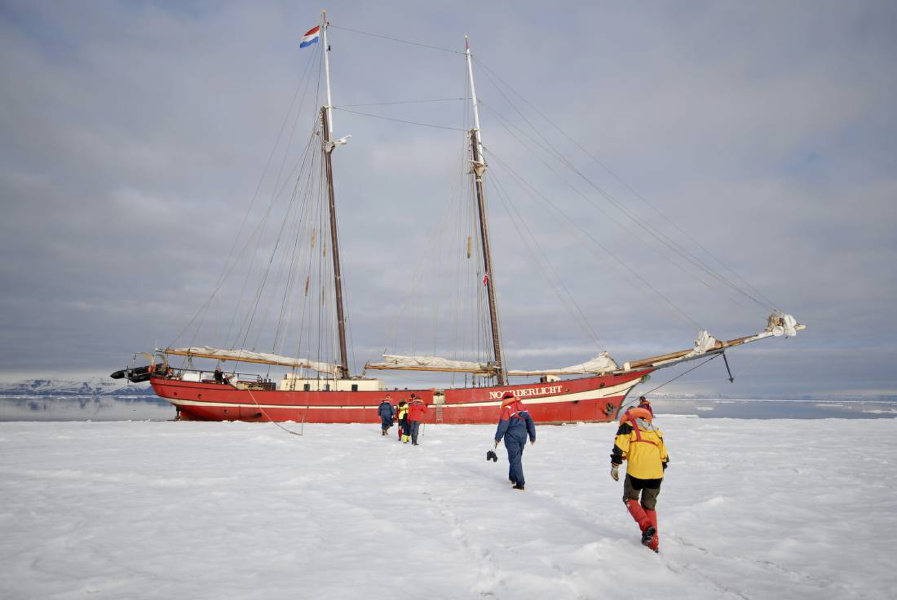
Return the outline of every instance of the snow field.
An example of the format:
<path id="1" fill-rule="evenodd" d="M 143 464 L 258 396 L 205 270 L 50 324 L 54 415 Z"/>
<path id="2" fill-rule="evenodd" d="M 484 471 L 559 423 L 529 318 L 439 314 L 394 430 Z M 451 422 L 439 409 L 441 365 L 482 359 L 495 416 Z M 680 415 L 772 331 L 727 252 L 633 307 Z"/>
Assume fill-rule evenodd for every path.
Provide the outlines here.
<path id="1" fill-rule="evenodd" d="M 623 485 L 609 478 L 609 455 L 616 427 L 610 424 L 539 427 L 537 443 L 524 451 L 527 491 L 511 490 L 503 448 L 497 464 L 484 460 L 495 429 L 490 426 L 426 426 L 418 448 L 379 436 L 378 425 L 306 425 L 300 438 L 269 424 L 164 422 L 0 423 L 0 598 L 300 598 L 333 599 L 419 597 L 545 599 L 626 597 L 653 598 L 892 598 L 897 582 L 890 553 L 897 538 L 897 503 L 891 490 L 897 471 L 894 420 L 737 420 L 658 416 L 672 459 L 658 502 L 661 555 L 639 545 L 639 534 L 621 501 Z"/>

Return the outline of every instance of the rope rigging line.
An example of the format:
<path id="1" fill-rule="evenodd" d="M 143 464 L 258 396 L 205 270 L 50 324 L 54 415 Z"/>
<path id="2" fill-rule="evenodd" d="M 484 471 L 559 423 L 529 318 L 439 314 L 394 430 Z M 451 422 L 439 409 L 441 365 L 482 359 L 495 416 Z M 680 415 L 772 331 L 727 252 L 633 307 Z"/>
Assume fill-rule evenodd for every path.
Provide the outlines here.
<path id="1" fill-rule="evenodd" d="M 767 309 L 778 310 L 773 302 L 761 294 L 711 252 L 681 229 L 668 217 L 635 191 L 624 181 L 590 153 L 580 144 L 554 123 L 486 65 L 479 61 L 479 65 L 498 81 L 502 83 L 557 131 L 570 141 L 585 154 L 610 174 L 678 230 L 758 295 L 764 298 L 765 304 L 733 283 L 679 244 L 648 223 L 639 221 L 626 209 L 608 193 L 597 186 L 557 152 L 538 130 L 504 93 L 498 85 L 494 86 L 527 123 L 552 149 L 556 158 L 567 164 L 570 168 L 604 196 L 610 202 L 659 241 L 666 240 L 665 245 L 673 245 L 683 258 L 690 257 L 695 267 L 703 270 L 734 290 Z"/>
<path id="2" fill-rule="evenodd" d="M 428 273 L 436 273 L 435 266 L 438 258 L 437 249 L 448 246 L 440 243 L 431 243 L 425 245 L 422 251 L 416 252 L 418 263 L 410 282 L 410 289 L 393 323 L 390 345 L 395 339 L 399 322 L 406 311 L 410 312 L 412 322 L 410 329 L 411 337 L 410 344 L 410 351 L 414 354 L 418 346 L 419 335 L 418 330 L 423 327 L 425 304 L 419 301 L 418 290 L 427 290 L 438 289 L 438 286 L 427 285 L 425 278 Z M 430 229 L 422 238 L 426 240 L 435 240 L 447 235 L 445 224 L 453 221 L 449 217 L 453 205 L 451 201 L 455 194 L 451 194 L 449 202 L 444 204 L 434 220 Z M 434 323 L 437 318 L 435 314 L 433 318 Z"/>
<path id="3" fill-rule="evenodd" d="M 279 192 L 275 191 L 272 195 L 271 199 L 262 219 L 248 238 L 239 256 L 245 256 L 248 248 L 253 244 L 253 240 L 256 240 L 255 254 L 259 250 L 271 212 Z M 247 269 L 247 273 L 240 291 L 240 295 L 225 336 L 225 341 L 230 338 L 246 292 L 252 273 L 251 269 Z M 247 322 L 248 315 L 244 319 L 230 347 L 235 347 Z M 225 279 L 229 278 L 239 264 L 235 259 L 227 274 L 222 280 L 222 285 Z M 297 123 L 301 110 L 301 106 L 304 102 L 306 94 L 303 94 L 303 98 L 296 116 Z M 320 68 L 317 84 L 317 89 L 320 89 Z M 220 289 L 221 284 L 213 293 L 213 298 Z M 200 329 L 198 326 L 193 336 L 198 335 Z M 239 239 L 239 235 L 235 240 L 235 246 Z"/>
<path id="4" fill-rule="evenodd" d="M 243 341 L 244 345 L 248 338 L 258 309 L 259 304 L 272 269 L 272 266 L 281 244 L 284 232 L 287 226 L 288 219 L 284 218 L 281 222 L 274 244 L 267 262 L 252 306 L 251 315 L 247 324 Z M 287 210 L 288 215 L 295 204 L 295 195 L 292 195 L 288 203 Z M 262 321 L 259 329 L 263 328 L 267 315 L 267 309 L 263 312 Z M 256 344 L 253 344 L 253 351 L 258 341 L 258 334 L 256 337 Z"/>
<path id="5" fill-rule="evenodd" d="M 264 215 L 253 233 L 247 241 L 241 254 L 245 256 L 254 239 L 256 240 L 254 249 L 250 256 L 259 256 L 263 239 L 266 239 L 265 233 L 277 199 L 284 190 L 289 179 L 285 179 L 282 187 L 274 191 Z M 258 291 L 255 302 L 249 305 L 234 338 L 233 347 L 242 338 L 242 346 L 248 338 L 258 305 L 270 267 L 270 262 L 264 272 L 263 278 L 258 287 Z M 308 156 L 314 157 L 314 152 L 311 151 L 315 137 L 315 126 L 313 126 L 311 135 L 298 165 L 297 184 L 302 172 L 304 165 L 309 165 Z M 240 296 L 228 332 L 232 330 L 254 271 L 247 267 L 247 272 L 240 292 Z M 318 71 L 314 97 L 316 105 L 320 97 L 321 91 L 321 78 L 323 67 L 322 56 L 318 56 Z M 294 199 L 292 195 L 289 201 L 291 206 Z M 299 114 L 297 113 L 296 121 L 298 122 Z M 280 236 L 276 239 L 279 245 Z M 315 117 L 312 123 L 317 123 Z M 271 259 L 275 258 L 273 253 Z"/>
<path id="6" fill-rule="evenodd" d="M 464 129 L 454 127 L 423 123 L 400 119 L 356 111 L 349 110 L 337 107 L 333 107 L 334 110 L 339 110 L 342 112 L 390 121 L 438 129 L 457 131 L 467 131 Z"/>
<path id="7" fill-rule="evenodd" d="M 318 229 L 321 233 L 320 242 L 320 251 L 315 255 L 318 260 L 318 273 L 320 285 L 320 293 L 311 297 L 315 302 L 317 313 L 317 329 L 318 333 L 315 356 L 319 358 L 333 356 L 334 341 L 335 333 L 332 328 L 333 305 L 328 302 L 330 290 L 330 284 L 333 280 L 333 262 L 326 259 L 330 241 L 330 236 L 323 234 L 330 231 L 329 206 L 328 193 L 323 182 L 326 182 L 326 165 L 324 160 L 320 160 L 319 179 L 322 183 L 319 189 L 319 203 L 320 207 Z"/>
<path id="8" fill-rule="evenodd" d="M 440 51 L 465 56 L 465 53 L 456 50 L 439 47 L 401 39 L 374 33 L 328 24 L 328 27 L 363 35 L 374 37 L 391 41 Z"/>
<path id="9" fill-rule="evenodd" d="M 483 306 L 483 293 L 480 246 L 475 244 L 471 249 L 475 253 L 470 260 L 464 259 L 466 252 L 468 235 L 479 235 L 472 197 L 472 183 L 461 188 L 459 182 L 468 182 L 469 157 L 468 136 L 463 135 L 459 137 L 460 148 L 452 188 L 429 230 L 422 238 L 428 241 L 418 253 L 418 263 L 410 280 L 410 290 L 404 297 L 389 329 L 387 348 L 394 347 L 401 321 L 410 315 L 411 324 L 403 330 L 411 336 L 410 350 L 413 355 L 421 345 L 429 347 L 433 354 L 457 359 L 461 353 L 468 359 L 475 357 L 482 360 L 484 343 L 480 339 L 486 329 L 480 317 L 487 314 Z M 420 295 L 431 290 L 451 289 L 454 293 L 448 294 L 448 348 L 440 348 L 440 337 L 443 333 L 443 321 L 439 317 L 447 311 L 441 310 L 444 294 L 438 292 L 434 302 L 423 302 Z M 460 285 L 446 285 L 441 273 L 453 273 Z M 467 334 L 473 343 L 468 352 L 462 339 Z M 429 280 L 436 277 L 436 285 L 430 285 Z M 473 315 L 472 319 L 464 318 L 468 314 Z M 428 331 L 423 328 L 431 323 Z M 438 252 L 448 248 L 450 252 Z M 477 300 L 468 303 L 467 298 Z"/>
<path id="10" fill-rule="evenodd" d="M 303 332 L 305 329 L 306 317 L 309 321 L 309 331 L 311 328 L 311 318 L 310 297 L 308 292 L 311 282 L 311 278 L 314 273 L 313 265 L 314 259 L 317 255 L 314 251 L 316 231 L 321 231 L 316 227 L 319 221 L 318 212 L 322 210 L 321 202 L 313 201 L 322 195 L 317 191 L 324 185 L 320 179 L 322 169 L 320 165 L 316 163 L 310 171 L 310 176 L 307 182 L 305 193 L 307 199 L 308 211 L 306 222 L 306 229 L 309 241 L 304 250 L 304 272 L 306 276 L 306 284 L 303 289 L 303 293 L 296 324 L 297 336 L 295 347 L 297 357 L 302 355 Z M 320 155 L 315 153 L 316 157 L 320 160 Z M 311 355 L 311 349 L 309 345 L 309 355 Z M 315 130 L 315 136 L 319 135 Z"/>
<path id="11" fill-rule="evenodd" d="M 650 247 L 654 252 L 684 273 L 692 276 L 710 290 L 714 289 L 712 285 L 696 274 L 690 273 L 672 258 L 675 254 L 712 278 L 740 293 L 745 294 L 712 270 L 703 266 L 694 260 L 689 253 L 677 250 L 677 244 L 664 235 L 655 235 L 648 224 L 640 221 L 604 190 L 589 180 L 564 157 L 556 153 L 552 147 L 551 155 L 585 181 L 616 207 L 630 220 L 645 231 L 658 242 L 671 250 L 672 254 L 663 252 L 660 248 Z M 575 187 L 556 170 L 543 160 L 539 159 L 543 166 L 559 178 L 577 195 L 591 205 L 609 220 L 634 238 L 639 239 L 638 234 L 599 206 L 587 195 Z M 504 128 L 518 143 L 536 156 L 535 152 L 524 143 L 511 129 L 515 129 L 538 146 L 539 144 L 526 133 L 512 124 L 494 109 L 482 102 L 485 108 L 498 118 Z M 742 303 L 732 296 L 727 295 L 728 299 L 738 305 L 744 307 Z"/>
<path id="12" fill-rule="evenodd" d="M 337 109 L 341 109 L 357 107 L 372 106 L 402 105 L 411 104 L 435 103 L 444 102 L 466 101 L 470 98 L 447 98 L 443 99 L 418 100 L 406 101 L 397 101 L 373 103 L 349 104 L 335 105 L 331 108 Z"/>
<path id="13" fill-rule="evenodd" d="M 306 207 L 304 199 L 297 213 L 297 217 L 289 236 L 293 239 L 289 265 L 287 272 L 287 280 L 281 300 L 281 304 L 275 329 L 275 335 L 272 352 L 277 354 L 282 342 L 286 335 L 286 323 L 290 322 L 293 312 L 294 303 L 288 301 L 291 297 L 296 284 L 298 273 L 297 265 L 301 251 L 301 238 L 303 217 Z M 298 179 L 294 191 L 294 195 L 298 195 Z"/>
<path id="14" fill-rule="evenodd" d="M 306 247 L 302 244 L 303 238 L 303 232 L 307 230 L 306 218 L 311 209 L 311 191 L 314 187 L 313 175 L 314 167 L 310 165 L 306 176 L 303 180 L 302 173 L 306 171 L 304 163 L 294 185 L 293 196 L 299 196 L 303 199 L 297 214 L 294 226 L 295 230 L 292 257 L 289 267 L 289 275 L 288 282 L 285 288 L 281 304 L 281 309 L 276 328 L 273 353 L 277 353 L 278 343 L 282 332 L 286 332 L 294 304 L 289 301 L 301 271 L 298 267 L 302 260 L 302 254 Z M 317 155 L 311 148 L 316 140 L 316 134 L 314 130 L 309 139 L 306 155 L 313 163 Z M 299 186 L 304 180 L 304 186 Z"/>
<path id="15" fill-rule="evenodd" d="M 563 305 L 571 315 L 585 330 L 599 349 L 603 349 L 599 337 L 584 313 L 576 302 L 568 287 L 564 283 L 557 271 L 518 209 L 511 201 L 510 196 L 504 189 L 498 177 L 493 174 L 492 181 L 499 197 L 508 215 L 518 234 L 518 238 L 525 242 L 524 246 L 537 269 L 542 273 L 552 290 L 556 294 Z M 538 250 L 538 254 L 532 250 L 533 245 Z M 532 246 L 528 241 L 532 240 Z"/>
<path id="16" fill-rule="evenodd" d="M 561 217 L 561 221 L 568 223 L 572 230 L 577 231 L 589 241 L 607 255 L 605 256 L 592 250 L 597 257 L 619 273 L 626 279 L 636 278 L 646 288 L 665 303 L 675 317 L 680 319 L 699 330 L 703 328 L 697 322 L 651 284 L 634 269 L 612 251 L 595 238 L 583 225 L 568 215 L 546 196 L 542 194 L 525 179 L 512 169 L 493 153 L 489 151 L 489 156 L 497 164 L 508 171 L 528 193 L 537 196 L 549 206 Z M 652 297 L 640 286 L 634 285 L 636 289 L 650 298 Z M 613 259 L 608 261 L 608 256 Z"/>
<path id="17" fill-rule="evenodd" d="M 296 226 L 291 217 L 295 220 L 301 219 L 304 203 L 300 203 L 298 209 L 294 210 L 298 196 L 298 192 L 305 166 L 314 155 L 311 149 L 315 135 L 311 135 L 304 151 L 299 173 L 295 181 L 285 213 L 275 247 L 272 251 L 271 262 L 273 261 L 282 237 L 290 237 L 287 231 L 287 225 Z M 267 303 L 265 307 L 262 317 L 257 329 L 256 339 L 253 346 L 257 347 L 259 343 L 259 338 L 262 332 L 266 328 L 271 304 Z M 280 331 L 280 326 L 284 308 L 282 303 L 278 325 L 275 329 L 275 337 L 273 343 L 272 352 L 276 353 Z M 284 273 L 282 269 L 278 269 L 272 289 L 272 296 L 280 286 L 280 282 Z M 290 283 L 292 279 L 292 267 L 288 272 L 288 283 L 284 287 L 284 295 L 288 294 L 291 288 Z M 259 297 L 261 297 L 262 290 L 260 288 Z M 296 247 L 295 241 L 292 248 Z M 287 251 L 283 250 L 286 257 Z M 264 288 L 264 282 L 260 286 Z"/>
<path id="18" fill-rule="evenodd" d="M 241 235 L 259 195 L 262 186 L 282 136 L 290 119 L 296 100 L 303 89 L 307 89 L 307 83 L 314 60 L 309 60 L 303 73 L 298 82 L 288 110 L 285 116 L 273 147 L 269 155 L 250 203 L 243 217 L 236 236 L 223 266 L 217 283 L 210 296 L 168 346 L 174 347 L 180 338 L 189 330 L 198 317 L 204 320 L 206 310 L 211 304 L 225 282 L 233 271 L 234 265 L 230 264 Z M 193 345 L 195 334 L 189 345 Z M 197 331 L 201 326 L 201 322 L 197 327 Z M 314 52 L 319 53 L 317 47 Z M 300 102 L 300 111 L 302 103 Z"/>
<path id="19" fill-rule="evenodd" d="M 470 203 L 464 203 L 459 182 L 466 181 L 466 169 L 468 165 L 467 146 L 467 128 L 451 128 L 464 133 L 457 138 L 461 148 L 448 198 L 433 223 L 432 230 L 423 237 L 431 242 L 426 245 L 424 252 L 418 253 L 418 263 L 410 280 L 410 291 L 405 295 L 388 328 L 387 344 L 383 351 L 394 347 L 398 337 L 399 324 L 410 313 L 411 325 L 403 330 L 411 335 L 410 346 L 412 354 L 417 346 L 418 321 L 422 319 L 423 303 L 418 300 L 418 290 L 431 290 L 444 288 L 439 279 L 436 286 L 424 286 L 423 281 L 428 261 L 436 265 L 436 250 L 440 248 L 452 248 L 451 237 L 453 229 L 458 236 L 459 252 L 465 244 L 467 239 L 460 240 L 463 226 L 467 222 L 465 210 L 470 210 Z M 469 293 L 476 290 L 468 279 L 461 277 L 462 262 L 467 262 L 468 272 L 471 261 L 455 261 L 455 280 L 461 282 L 462 286 L 451 286 L 455 293 L 450 295 L 449 311 L 451 316 L 449 320 L 448 346 L 452 358 L 457 358 L 462 345 L 459 339 L 459 331 L 466 328 L 467 322 L 461 316 L 467 303 L 462 299 L 476 297 Z M 432 347 L 436 353 L 440 328 L 438 302 L 432 317 Z M 464 103 L 462 107 L 461 124 L 469 121 L 470 110 L 469 103 Z M 473 334 L 470 339 L 476 341 L 479 329 L 474 318 L 470 323 Z M 451 271 L 450 258 L 444 256 L 439 268 L 447 268 L 446 273 Z M 450 239 L 444 243 L 432 243 L 437 237 L 441 242 L 446 236 Z M 474 356 L 480 357 L 476 342 L 473 347 Z M 463 287 L 466 282 L 468 295 L 464 295 Z M 458 214 L 458 219 L 451 219 L 452 212 Z M 467 86 L 466 65 L 463 80 Z"/>
<path id="20" fill-rule="evenodd" d="M 453 253 L 439 253 L 438 249 L 452 247 L 452 242 L 460 237 L 458 231 L 459 224 L 457 220 L 451 218 L 451 214 L 456 210 L 456 182 L 453 177 L 453 185 L 448 195 L 449 200 L 445 203 L 444 212 L 445 218 L 438 218 L 435 222 L 432 234 L 427 237 L 431 251 L 429 257 L 431 263 L 430 274 L 438 278 L 440 274 L 450 272 L 449 258 Z M 439 317 L 444 300 L 446 296 L 450 312 L 453 305 L 454 295 L 436 292 L 433 296 L 433 301 L 430 305 L 430 339 L 429 343 L 431 355 L 444 355 L 439 346 L 441 321 Z"/>
<path id="21" fill-rule="evenodd" d="M 646 392 L 639 394 L 646 396 L 671 383 L 706 364 L 722 355 L 722 352 L 711 357 L 697 365 L 664 383 Z"/>
<path id="22" fill-rule="evenodd" d="M 287 221 L 286 217 L 282 222 L 272 252 L 257 288 L 254 301 L 247 308 L 247 312 L 237 332 L 235 343 L 242 337 L 241 345 L 245 346 L 251 331 L 272 264 L 280 244 Z M 257 231 L 259 233 L 253 255 L 259 255 L 261 248 L 262 240 L 267 238 L 263 234 L 266 228 L 278 197 L 284 191 L 289 180 L 285 180 L 283 186 L 272 194 L 271 199 L 262 221 Z M 313 131 L 298 165 L 299 172 L 294 187 L 294 191 L 301 177 L 304 166 L 309 164 L 309 156 L 313 157 L 312 147 L 314 139 Z M 238 307 L 242 303 L 242 299 L 254 270 L 250 268 L 247 273 Z M 295 194 L 291 194 L 288 201 L 286 214 L 288 217 L 294 204 Z M 256 335 L 256 339 L 252 346 L 253 351 L 257 345 L 262 327 L 261 325 Z M 267 309 L 263 315 L 262 323 L 266 323 Z"/>
<path id="23" fill-rule="evenodd" d="M 297 164 L 291 172 L 291 176 L 283 179 L 283 184 L 279 186 L 281 175 L 287 156 L 287 152 L 285 152 L 281 167 L 281 170 L 275 183 L 275 191 L 272 197 L 272 207 L 274 199 L 284 192 L 289 181 L 294 181 L 293 188 L 293 192 L 290 197 L 288 208 L 292 206 L 295 198 L 295 193 L 303 177 L 302 173 L 305 172 L 306 167 L 310 168 L 315 159 L 315 154 L 313 150 L 317 118 L 316 111 L 313 111 L 312 120 L 313 125 L 308 139 L 303 152 Z M 317 72 L 317 76 L 313 99 L 313 104 L 318 105 L 321 94 L 321 84 L 323 68 L 323 53 L 318 51 Z M 246 332 L 248 336 L 251 320 L 247 323 L 245 320 L 243 325 L 247 327 Z M 267 221 L 269 213 L 265 213 L 265 221 Z M 253 309 L 249 315 L 254 315 L 255 309 Z M 258 333 L 261 334 L 261 326 Z M 298 113 L 296 121 L 298 124 Z M 263 282 L 260 287 L 264 285 Z"/>
<path id="24" fill-rule="evenodd" d="M 768 352 L 762 352 L 750 362 L 740 369 L 736 371 L 732 371 L 733 380 L 741 377 L 746 373 L 757 366 L 761 362 L 769 358 Z M 696 380 L 691 380 L 687 383 L 691 384 L 700 383 L 707 383 L 730 382 L 729 377 L 720 377 L 720 378 Z M 741 356 L 751 352 L 752 350 L 738 354 Z"/>
<path id="25" fill-rule="evenodd" d="M 256 399 L 252 393 L 252 391 L 247 389 L 247 391 L 261 413 L 272 423 L 284 431 L 292 435 L 302 437 L 304 432 L 305 413 L 303 413 L 302 429 L 298 432 L 293 431 L 285 427 L 278 422 L 272 419 L 261 405 Z"/>

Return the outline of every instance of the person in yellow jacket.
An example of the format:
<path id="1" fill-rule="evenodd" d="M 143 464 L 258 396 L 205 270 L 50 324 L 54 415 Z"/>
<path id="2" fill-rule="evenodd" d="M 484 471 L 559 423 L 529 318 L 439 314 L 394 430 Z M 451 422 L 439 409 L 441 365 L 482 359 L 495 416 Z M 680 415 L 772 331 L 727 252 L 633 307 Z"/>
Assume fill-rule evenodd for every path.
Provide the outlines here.
<path id="1" fill-rule="evenodd" d="M 410 434 L 408 417 L 409 407 L 405 400 L 399 401 L 397 412 L 398 434 L 400 442 L 407 443 L 410 441 Z"/>
<path id="2" fill-rule="evenodd" d="M 653 424 L 653 412 L 649 402 L 642 396 L 638 407 L 627 410 L 621 418 L 611 457 L 611 476 L 615 481 L 619 481 L 619 467 L 623 461 L 627 461 L 623 501 L 642 532 L 642 544 L 657 552 L 659 551 L 659 539 L 656 512 L 655 508 L 665 470 L 669 461 L 661 430 Z"/>

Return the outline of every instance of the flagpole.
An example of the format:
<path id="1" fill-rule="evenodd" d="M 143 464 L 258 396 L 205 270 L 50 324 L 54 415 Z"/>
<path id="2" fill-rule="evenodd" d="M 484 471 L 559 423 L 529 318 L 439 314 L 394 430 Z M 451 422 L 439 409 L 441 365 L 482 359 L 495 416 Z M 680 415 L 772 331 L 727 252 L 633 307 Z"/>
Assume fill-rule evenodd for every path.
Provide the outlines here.
<path id="1" fill-rule="evenodd" d="M 328 24 L 326 16 L 326 10 L 322 10 L 322 28 L 324 49 L 326 84 L 326 89 L 327 103 L 325 107 L 327 115 L 329 133 L 332 137 L 333 128 L 332 115 L 331 86 L 330 88 L 329 46 L 327 38 L 327 32 Z M 330 137 L 324 141 L 328 144 L 331 140 Z"/>

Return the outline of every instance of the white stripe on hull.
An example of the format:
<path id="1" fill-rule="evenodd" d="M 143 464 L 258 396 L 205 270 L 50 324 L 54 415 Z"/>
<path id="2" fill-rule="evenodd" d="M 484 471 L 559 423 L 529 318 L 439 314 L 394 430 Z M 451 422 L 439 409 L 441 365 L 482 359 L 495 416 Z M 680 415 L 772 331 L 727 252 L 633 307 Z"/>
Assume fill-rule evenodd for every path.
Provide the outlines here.
<path id="1" fill-rule="evenodd" d="M 636 380 L 615 386 L 579 392 L 562 394 L 551 396 L 518 400 L 525 405 L 530 405 L 547 404 L 578 401 L 601 400 L 622 395 L 628 392 L 628 390 L 638 384 L 639 380 Z M 496 401 L 491 401 L 456 404 L 445 404 L 441 406 L 444 408 L 457 408 L 476 407 L 497 406 L 501 406 L 501 400 Z"/>
<path id="2" fill-rule="evenodd" d="M 252 408 L 275 409 L 288 409 L 292 410 L 305 409 L 311 410 L 332 409 L 336 410 L 345 409 L 377 409 L 380 405 L 293 405 L 271 404 L 259 404 L 229 403 L 212 402 L 163 398 L 167 401 L 177 406 L 221 407 L 228 408 Z"/>
<path id="3" fill-rule="evenodd" d="M 597 401 L 626 394 L 633 387 L 640 381 L 636 379 L 619 385 L 598 389 L 520 400 L 521 404 L 528 405 L 552 404 L 566 402 Z M 375 405 L 302 405 L 227 403 L 164 398 L 167 401 L 177 406 L 189 406 L 235 408 L 289 409 L 327 410 L 379 409 L 379 403 Z M 492 406 L 497 407 L 501 405 L 501 400 L 491 401 L 450 404 L 439 404 L 427 405 L 431 408 L 440 407 L 444 409 L 460 409 Z"/>

